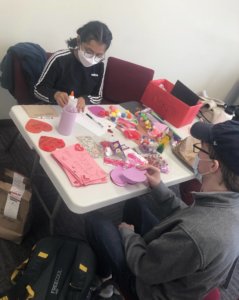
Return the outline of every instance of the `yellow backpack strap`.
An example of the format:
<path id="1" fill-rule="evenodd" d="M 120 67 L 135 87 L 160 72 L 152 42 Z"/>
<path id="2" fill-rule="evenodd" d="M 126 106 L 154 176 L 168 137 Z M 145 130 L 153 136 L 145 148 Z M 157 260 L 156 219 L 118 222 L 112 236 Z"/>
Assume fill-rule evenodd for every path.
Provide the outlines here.
<path id="1" fill-rule="evenodd" d="M 17 280 L 18 275 L 20 275 L 19 273 L 24 270 L 29 260 L 29 258 L 28 258 L 22 262 L 13 272 L 11 275 L 11 279 L 10 277 L 12 283 L 15 284 Z"/>
<path id="2" fill-rule="evenodd" d="M 28 295 L 26 299 L 26 300 L 33 299 L 35 297 L 35 293 L 31 286 L 29 285 L 27 285 L 26 288 Z"/>
<path id="3" fill-rule="evenodd" d="M 29 258 L 28 258 L 22 262 L 13 272 L 11 275 L 11 279 L 10 277 L 12 283 L 15 284 L 17 279 L 17 276 L 20 275 L 19 273 L 24 270 L 25 270 L 26 266 L 29 261 Z M 33 252 L 36 246 L 36 244 L 34 244 L 32 248 L 32 250 Z"/>

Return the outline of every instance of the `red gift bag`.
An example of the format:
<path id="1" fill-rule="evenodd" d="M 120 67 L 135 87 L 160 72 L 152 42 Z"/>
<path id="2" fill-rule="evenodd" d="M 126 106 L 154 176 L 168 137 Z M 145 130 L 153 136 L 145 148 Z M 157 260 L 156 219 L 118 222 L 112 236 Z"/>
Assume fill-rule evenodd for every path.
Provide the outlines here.
<path id="1" fill-rule="evenodd" d="M 152 80 L 147 86 L 141 99 L 141 102 L 145 105 L 153 109 L 163 119 L 170 123 L 174 126 L 178 128 L 191 123 L 193 121 L 202 105 L 201 101 L 199 103 L 193 106 L 190 106 L 185 103 L 171 94 L 171 92 L 174 86 L 172 83 L 165 79 L 158 80 Z"/>

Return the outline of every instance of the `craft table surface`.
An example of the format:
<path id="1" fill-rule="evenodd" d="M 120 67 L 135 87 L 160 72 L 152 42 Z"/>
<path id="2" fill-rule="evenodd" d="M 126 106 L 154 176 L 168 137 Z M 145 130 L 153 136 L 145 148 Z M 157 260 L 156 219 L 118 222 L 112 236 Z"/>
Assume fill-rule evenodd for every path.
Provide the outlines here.
<path id="1" fill-rule="evenodd" d="M 64 139 L 66 146 L 78 143 L 77 136 L 92 136 L 96 142 L 103 140 L 120 141 L 121 144 L 125 144 L 130 147 L 135 147 L 135 143 L 125 138 L 117 129 L 113 129 L 114 137 L 112 137 L 112 133 L 107 132 L 102 136 L 96 136 L 90 131 L 85 128 L 78 123 L 75 125 L 73 134 L 70 136 L 63 136 L 56 132 L 60 117 L 55 117 L 51 119 L 42 119 L 53 126 L 53 130 L 49 132 L 34 134 L 25 130 L 25 125 L 29 119 L 27 114 L 21 105 L 14 105 L 10 111 L 10 116 L 13 121 L 30 148 L 35 150 L 38 154 L 40 159 L 39 162 L 57 190 L 63 201 L 72 212 L 80 214 L 95 210 L 130 198 L 144 194 L 149 190 L 147 184 L 142 184 L 128 185 L 124 187 L 120 187 L 112 183 L 109 175 L 107 183 L 91 185 L 84 187 L 72 187 L 65 173 L 53 158 L 50 153 L 44 151 L 39 148 L 38 143 L 40 136 L 44 135 Z M 167 186 L 174 185 L 188 180 L 194 177 L 193 173 L 182 163 L 178 160 L 168 146 L 162 155 L 168 162 L 170 171 L 168 174 L 162 174 L 162 179 Z M 95 159 L 100 167 L 101 167 L 109 174 L 114 167 L 109 165 L 104 164 L 102 158 Z M 189 135 L 190 126 L 186 126 L 175 130 L 182 138 Z M 60 106 L 52 106 L 59 112 L 61 112 Z M 96 119 L 100 121 L 101 118 Z"/>

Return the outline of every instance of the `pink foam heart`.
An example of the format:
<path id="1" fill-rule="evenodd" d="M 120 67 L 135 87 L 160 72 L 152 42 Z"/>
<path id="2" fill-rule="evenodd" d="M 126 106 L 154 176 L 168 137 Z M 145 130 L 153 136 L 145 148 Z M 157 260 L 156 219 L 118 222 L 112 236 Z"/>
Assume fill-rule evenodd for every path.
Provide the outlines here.
<path id="1" fill-rule="evenodd" d="M 111 179 L 113 182 L 114 183 L 119 186 L 125 186 L 127 185 L 127 181 L 126 180 L 122 174 L 123 168 L 120 166 L 117 167 L 111 171 L 110 175 Z"/>
<path id="2" fill-rule="evenodd" d="M 91 113 L 99 117 L 105 117 L 105 109 L 103 107 L 99 106 L 89 106 L 88 109 Z"/>
<path id="3" fill-rule="evenodd" d="M 133 168 L 124 169 L 122 170 L 122 174 L 126 181 L 131 184 L 140 183 L 145 182 L 147 179 L 145 175 L 146 171 L 145 170 L 141 170 L 135 167 L 131 167 Z"/>

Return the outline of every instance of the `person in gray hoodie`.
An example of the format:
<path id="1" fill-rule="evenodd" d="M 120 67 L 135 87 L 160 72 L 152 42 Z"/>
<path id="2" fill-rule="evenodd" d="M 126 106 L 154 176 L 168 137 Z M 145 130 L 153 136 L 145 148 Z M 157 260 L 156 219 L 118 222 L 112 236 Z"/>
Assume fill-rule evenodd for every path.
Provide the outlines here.
<path id="1" fill-rule="evenodd" d="M 145 166 L 148 182 L 152 189 L 150 194 L 127 201 L 124 210 L 123 221 L 118 228 L 104 218 L 91 214 L 86 219 L 86 232 L 90 243 L 99 259 L 99 273 L 103 278 L 112 274 L 123 288 L 133 295 L 134 299 L 147 300 L 172 300 L 203 299 L 213 288 L 228 285 L 236 261 L 239 254 L 239 128 L 239 122 L 231 120 L 217 124 L 212 124 L 197 122 L 191 128 L 191 134 L 202 142 L 194 145 L 194 151 L 198 153 L 195 163 L 195 175 L 202 183 L 201 191 L 194 193 L 195 203 L 191 206 L 187 206 L 162 182 L 159 169 L 152 166 Z"/>

